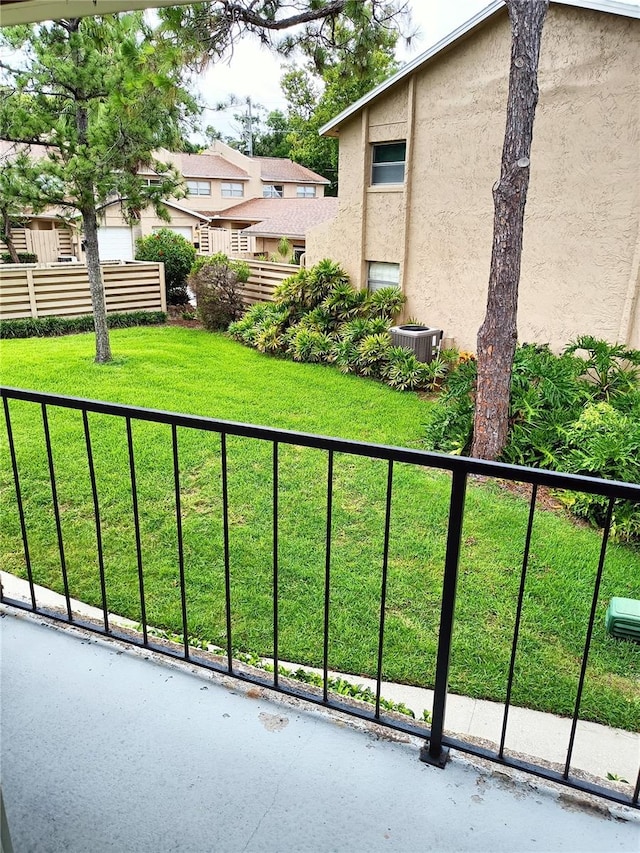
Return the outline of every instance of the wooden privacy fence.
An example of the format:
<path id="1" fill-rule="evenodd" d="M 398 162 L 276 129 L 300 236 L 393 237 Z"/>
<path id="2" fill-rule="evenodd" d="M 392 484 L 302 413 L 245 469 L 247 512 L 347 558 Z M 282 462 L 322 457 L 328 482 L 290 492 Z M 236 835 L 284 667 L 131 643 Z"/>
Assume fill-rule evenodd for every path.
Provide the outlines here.
<path id="1" fill-rule="evenodd" d="M 221 252 L 229 255 L 250 254 L 256 252 L 256 240 L 255 236 L 244 234 L 241 230 L 214 228 L 207 226 L 201 226 L 200 233 L 200 253 L 209 255 Z"/>
<path id="2" fill-rule="evenodd" d="M 17 253 L 34 253 L 37 257 L 37 261 L 41 263 L 56 261 L 59 256 L 70 256 L 74 255 L 71 230 L 64 228 L 57 228 L 50 230 L 34 230 L 22 228 L 11 228 L 11 236 Z M 0 251 L 7 252 L 8 248 L 4 242 L 0 240 Z"/>
<path id="3" fill-rule="evenodd" d="M 288 277 L 298 272 L 301 268 L 296 265 L 283 264 L 244 258 L 238 258 L 250 266 L 250 275 L 248 281 L 244 284 L 242 293 L 244 303 L 248 306 L 260 301 L 272 301 L 274 288 Z"/>
<path id="4" fill-rule="evenodd" d="M 83 264 L 60 263 L 45 265 L 26 264 L 22 265 L 0 264 L 0 320 L 6 320 L 30 317 L 83 315 L 92 313 L 87 267 Z M 166 311 L 166 297 L 163 264 L 134 261 L 125 263 L 101 265 L 105 290 L 107 312 L 116 312 L 142 310 L 153 311 Z"/>

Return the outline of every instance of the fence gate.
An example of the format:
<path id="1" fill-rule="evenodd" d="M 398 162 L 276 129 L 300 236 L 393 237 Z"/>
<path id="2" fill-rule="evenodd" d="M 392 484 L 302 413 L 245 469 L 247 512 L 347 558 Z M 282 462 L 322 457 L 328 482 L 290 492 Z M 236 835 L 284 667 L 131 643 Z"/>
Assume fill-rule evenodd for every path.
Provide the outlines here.
<path id="1" fill-rule="evenodd" d="M 60 254 L 60 249 L 57 229 L 49 230 L 28 230 L 27 228 L 26 233 L 27 251 L 33 253 L 37 256 L 38 262 L 42 263 L 55 262 Z"/>

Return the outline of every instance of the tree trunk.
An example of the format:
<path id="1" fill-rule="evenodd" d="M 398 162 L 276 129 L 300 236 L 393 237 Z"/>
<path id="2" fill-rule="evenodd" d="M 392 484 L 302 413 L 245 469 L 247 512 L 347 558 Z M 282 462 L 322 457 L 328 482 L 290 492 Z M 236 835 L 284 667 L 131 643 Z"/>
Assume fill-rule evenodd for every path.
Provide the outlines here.
<path id="1" fill-rule="evenodd" d="M 543 25 L 549 0 L 506 0 L 511 22 L 512 40 L 506 127 L 502 156 L 500 180 L 493 187 L 494 207 L 494 232 L 486 314 L 477 338 L 478 374 L 472 456 L 488 459 L 497 459 L 504 449 L 507 439 L 512 365 L 517 341 L 517 306 L 521 261 L 524 214 L 530 173 L 530 157 L 535 111 L 538 98 L 537 73 Z"/>
<path id="2" fill-rule="evenodd" d="M 3 217 L 3 240 L 7 247 L 12 263 L 16 264 L 20 263 L 19 259 L 11 233 L 11 221 L 8 215 L 4 212 Z"/>
<path id="3" fill-rule="evenodd" d="M 106 307 L 103 280 L 100 265 L 96 213 L 94 207 L 81 210 L 82 214 L 87 267 L 92 305 L 96 340 L 96 363 L 106 363 L 112 359 L 106 315 Z"/>
<path id="4" fill-rule="evenodd" d="M 83 204 L 80 211 L 82 216 L 87 268 L 89 281 L 96 341 L 96 363 L 106 363 L 112 359 L 106 315 L 106 307 L 104 287 L 100 265 L 97 224 L 97 219 L 94 200 L 94 186 L 90 180 L 87 186 L 83 188 Z M 78 103 L 76 107 L 76 124 L 80 145 L 88 146 L 88 127 L 89 117 L 86 105 Z M 76 57 L 77 64 L 81 65 L 81 59 Z"/>

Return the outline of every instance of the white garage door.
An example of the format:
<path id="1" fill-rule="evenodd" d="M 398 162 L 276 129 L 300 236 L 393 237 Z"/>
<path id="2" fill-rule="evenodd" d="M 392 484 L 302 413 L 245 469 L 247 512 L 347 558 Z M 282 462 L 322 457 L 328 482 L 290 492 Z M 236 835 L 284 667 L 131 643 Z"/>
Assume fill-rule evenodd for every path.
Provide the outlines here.
<path id="1" fill-rule="evenodd" d="M 133 244 L 131 228 L 121 226 L 113 227 L 103 227 L 98 229 L 98 238 L 100 257 L 101 261 L 116 260 L 133 260 Z"/>
<path id="2" fill-rule="evenodd" d="M 193 229 L 189 226 L 184 226 L 164 225 L 162 226 L 154 227 L 153 230 L 154 232 L 158 231 L 162 228 L 169 230 L 183 237 L 192 243 L 193 239 Z"/>

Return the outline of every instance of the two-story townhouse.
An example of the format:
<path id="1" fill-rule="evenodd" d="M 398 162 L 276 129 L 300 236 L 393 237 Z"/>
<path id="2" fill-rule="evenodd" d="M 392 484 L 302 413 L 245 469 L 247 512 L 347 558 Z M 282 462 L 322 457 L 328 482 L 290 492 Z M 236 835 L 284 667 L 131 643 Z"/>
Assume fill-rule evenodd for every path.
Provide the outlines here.
<path id="1" fill-rule="evenodd" d="M 236 232 L 248 227 L 256 227 L 264 220 L 270 220 L 269 229 L 260 233 L 253 232 L 244 244 L 251 253 L 268 253 L 275 250 L 278 240 L 283 236 L 289 238 L 297 252 L 303 252 L 306 229 L 323 222 L 335 214 L 337 203 L 335 199 L 324 199 L 324 190 L 329 181 L 318 174 L 288 159 L 265 157 L 250 157 L 217 140 L 201 154 L 158 152 L 157 159 L 175 167 L 184 177 L 186 194 L 184 198 L 167 200 L 170 223 L 160 220 L 151 208 L 141 211 L 139 221 L 131 228 L 123 219 L 119 201 L 115 199 L 103 208 L 99 233 L 102 258 L 133 258 L 135 238 L 152 233 L 162 227 L 168 227 L 185 237 L 203 251 L 214 251 L 225 246 L 230 238 L 218 232 Z M 152 171 L 144 171 L 143 176 L 151 183 L 159 179 Z M 286 217 L 281 215 L 286 207 Z"/>
<path id="2" fill-rule="evenodd" d="M 485 312 L 492 243 L 493 204 L 492 187 L 499 176 L 510 63 L 510 26 L 505 5 L 497 0 L 329 122 L 320 132 L 339 138 L 339 209 L 336 217 L 307 235 L 307 264 L 328 256 L 342 263 L 357 286 L 373 288 L 398 283 L 408 298 L 404 315 L 445 330 L 445 338 L 464 349 L 475 350 L 477 332 Z M 534 129 L 519 300 L 519 340 L 550 343 L 556 349 L 582 333 L 640 346 L 640 8 L 614 0 L 552 0 L 544 27 L 539 68 L 539 99 Z"/>

